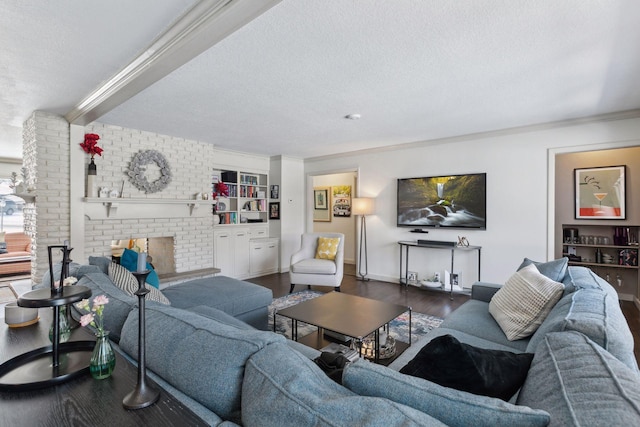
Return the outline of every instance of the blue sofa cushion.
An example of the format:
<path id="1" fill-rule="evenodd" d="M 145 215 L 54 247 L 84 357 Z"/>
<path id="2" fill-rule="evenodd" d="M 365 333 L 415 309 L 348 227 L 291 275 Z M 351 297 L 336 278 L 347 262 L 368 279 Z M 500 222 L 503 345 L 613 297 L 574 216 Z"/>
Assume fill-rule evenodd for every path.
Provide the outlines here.
<path id="1" fill-rule="evenodd" d="M 526 377 L 533 355 L 529 353 L 517 353 L 513 352 L 478 348 L 461 342 L 451 335 L 445 335 L 432 340 L 419 351 L 415 358 L 400 370 L 401 373 L 425 379 L 443 386 L 457 389 L 480 395 L 500 398 L 507 401 L 518 391 Z"/>
<path id="2" fill-rule="evenodd" d="M 215 276 L 177 284 L 163 289 L 163 293 L 170 301 L 173 307 L 188 309 L 197 306 L 204 305 L 221 310 L 235 317 L 262 307 L 267 307 L 272 301 L 273 294 L 271 290 L 255 284 L 224 276 Z"/>
<path id="3" fill-rule="evenodd" d="M 271 343 L 287 341 L 284 337 L 271 332 L 243 329 L 185 310 L 151 303 L 146 309 L 146 366 L 170 384 L 225 419 L 237 422 L 240 418 L 241 387 L 247 360 L 255 353 Z M 128 317 L 123 327 L 120 347 L 130 356 L 137 359 L 138 349 L 138 314 L 135 310 Z"/>
<path id="4" fill-rule="evenodd" d="M 120 261 L 120 265 L 121 265 L 131 272 L 135 272 L 137 269 L 138 252 L 125 248 L 122 254 Z M 160 285 L 159 278 L 157 274 L 151 264 L 147 262 L 146 267 L 150 272 L 146 279 L 146 283 L 158 289 Z"/>
<path id="5" fill-rule="evenodd" d="M 106 295 L 110 302 L 104 307 L 104 328 L 110 332 L 109 338 L 115 342 L 119 342 L 121 338 L 121 330 L 130 312 L 137 304 L 137 298 L 128 295 L 114 285 L 107 275 L 100 272 L 85 274 L 77 283 L 77 285 L 88 286 L 92 291 L 92 298 L 101 295 Z"/>
<path id="6" fill-rule="evenodd" d="M 637 370 L 637 363 L 633 352 L 634 348 L 633 339 L 625 318 L 620 308 L 617 298 L 613 299 L 608 293 L 596 288 L 586 289 L 580 288 L 574 292 L 562 298 L 551 311 L 539 329 L 530 339 L 527 351 L 532 353 L 537 351 L 537 346 L 543 341 L 546 334 L 550 332 L 571 331 L 581 332 L 620 360 L 633 370 Z"/>
<path id="7" fill-rule="evenodd" d="M 472 426 L 479 427 L 546 426 L 549 421 L 549 414 L 541 410 L 536 410 L 523 406 L 516 406 L 499 399 L 477 395 L 445 387 L 423 379 L 405 375 L 388 368 L 361 359 L 346 367 L 342 380 L 343 384 L 352 391 L 364 396 L 373 396 L 385 398 L 417 409 L 432 416 L 450 427 L 465 427 Z"/>
<path id="8" fill-rule="evenodd" d="M 513 348 L 521 352 L 525 351 L 530 338 L 509 341 L 505 334 L 489 311 L 489 303 L 477 300 L 469 300 L 449 315 L 441 324 L 440 328 L 452 329 L 502 345 Z M 473 345 L 473 343 L 462 341 Z"/>
<path id="9" fill-rule="evenodd" d="M 200 315 L 214 320 L 218 322 L 226 325 L 235 327 L 239 329 L 251 330 L 255 330 L 255 328 L 240 320 L 222 311 L 215 308 L 202 305 L 203 306 L 198 306 L 187 309 L 188 311 L 196 313 Z"/>
<path id="10" fill-rule="evenodd" d="M 535 408 L 543 408 L 551 414 L 551 426 L 625 426 L 640 425 L 640 376 L 584 335 L 577 332 L 557 332 L 547 334 L 536 352 L 526 381 L 519 394 L 517 403 Z"/>
<path id="11" fill-rule="evenodd" d="M 558 259 L 547 262 L 537 262 L 532 260 L 528 258 L 524 258 L 523 262 L 521 264 L 517 269 L 518 271 L 527 266 L 531 264 L 535 265 L 540 273 L 552 280 L 558 282 L 562 282 L 566 274 L 568 266 L 568 260 L 567 256 L 562 258 Z"/>
<path id="12" fill-rule="evenodd" d="M 320 368 L 302 354 L 292 350 L 285 344 L 276 343 L 267 346 L 252 356 L 247 363 L 242 389 L 242 422 L 245 427 L 260 426 L 304 427 L 327 426 L 365 426 L 369 427 L 418 426 L 443 426 L 443 424 L 428 415 L 417 410 L 385 399 L 359 396 L 329 379 Z"/>
<path id="13" fill-rule="evenodd" d="M 75 263 L 69 263 L 69 276 L 74 277 L 79 280 L 86 274 L 91 273 L 98 273 L 102 271 L 99 267 L 92 265 L 86 265 Z M 48 269 L 43 275 L 41 283 L 33 288 L 50 288 L 51 286 L 50 272 Z M 55 263 L 53 266 L 54 277 L 54 281 L 59 281 L 61 276 L 62 263 Z"/>
<path id="14" fill-rule="evenodd" d="M 90 265 L 94 265 L 98 267 L 104 274 L 108 275 L 108 268 L 109 266 L 112 261 L 111 259 L 105 257 L 101 257 L 89 256 L 88 260 Z"/>

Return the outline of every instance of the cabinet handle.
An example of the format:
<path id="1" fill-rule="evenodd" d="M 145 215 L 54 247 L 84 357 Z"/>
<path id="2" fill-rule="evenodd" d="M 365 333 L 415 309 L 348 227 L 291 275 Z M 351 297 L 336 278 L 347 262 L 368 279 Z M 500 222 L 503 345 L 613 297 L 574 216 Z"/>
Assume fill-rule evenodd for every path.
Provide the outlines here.
<path id="1" fill-rule="evenodd" d="M 275 245 L 270 245 L 269 248 L 275 248 Z"/>

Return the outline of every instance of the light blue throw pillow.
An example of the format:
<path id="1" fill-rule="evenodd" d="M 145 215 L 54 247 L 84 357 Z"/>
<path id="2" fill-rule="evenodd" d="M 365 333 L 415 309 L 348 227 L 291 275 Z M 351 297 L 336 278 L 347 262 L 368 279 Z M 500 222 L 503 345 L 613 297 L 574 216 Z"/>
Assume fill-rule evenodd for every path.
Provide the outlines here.
<path id="1" fill-rule="evenodd" d="M 352 391 L 361 395 L 381 397 L 415 408 L 431 416 L 452 427 L 478 427 L 547 426 L 550 420 L 549 414 L 541 410 L 535 410 L 525 406 L 515 406 L 500 399 L 477 395 L 441 386 L 432 382 L 400 373 L 388 368 L 359 359 L 345 368 L 343 375 L 343 384 Z"/>
<path id="2" fill-rule="evenodd" d="M 518 271 L 527 266 L 531 264 L 534 264 L 540 273 L 548 278 L 557 282 L 562 282 L 567 272 L 568 264 L 568 260 L 567 256 L 562 258 L 558 259 L 547 262 L 537 262 L 532 260 L 528 258 L 524 258 L 523 262 L 521 264 L 517 269 Z"/>

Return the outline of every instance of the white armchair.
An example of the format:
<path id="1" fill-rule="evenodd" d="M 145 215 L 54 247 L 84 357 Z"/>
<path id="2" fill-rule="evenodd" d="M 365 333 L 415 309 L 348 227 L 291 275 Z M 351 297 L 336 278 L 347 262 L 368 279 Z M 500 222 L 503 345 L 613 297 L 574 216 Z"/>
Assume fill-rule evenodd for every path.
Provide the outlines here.
<path id="1" fill-rule="evenodd" d="M 327 286 L 334 287 L 339 292 L 343 276 L 344 266 L 344 234 L 340 233 L 304 233 L 301 238 L 301 249 L 293 254 L 291 258 L 289 273 L 291 286 L 290 293 L 292 293 L 296 284 L 302 284 L 318 286 Z M 316 258 L 319 237 L 336 238 L 340 238 L 336 255 L 334 260 Z"/>

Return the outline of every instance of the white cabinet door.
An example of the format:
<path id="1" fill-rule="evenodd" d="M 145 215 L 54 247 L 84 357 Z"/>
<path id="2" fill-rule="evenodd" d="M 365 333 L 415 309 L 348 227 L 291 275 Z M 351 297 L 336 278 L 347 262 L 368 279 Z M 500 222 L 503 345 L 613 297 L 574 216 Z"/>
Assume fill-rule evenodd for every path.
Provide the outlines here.
<path id="1" fill-rule="evenodd" d="M 234 265 L 233 237 L 230 231 L 223 231 L 221 232 L 214 232 L 214 266 L 220 269 L 222 275 L 233 277 L 235 276 Z"/>
<path id="2" fill-rule="evenodd" d="M 279 247 L 277 239 L 262 239 L 259 241 L 252 241 L 250 245 L 251 255 L 250 253 L 251 269 L 251 275 L 268 274 L 277 272 Z"/>
<path id="3" fill-rule="evenodd" d="M 239 278 L 245 278 L 249 276 L 250 272 L 250 261 L 249 257 L 250 249 L 250 237 L 249 230 L 245 228 L 240 229 L 233 230 L 234 238 L 234 248 L 235 266 L 234 277 Z"/>

